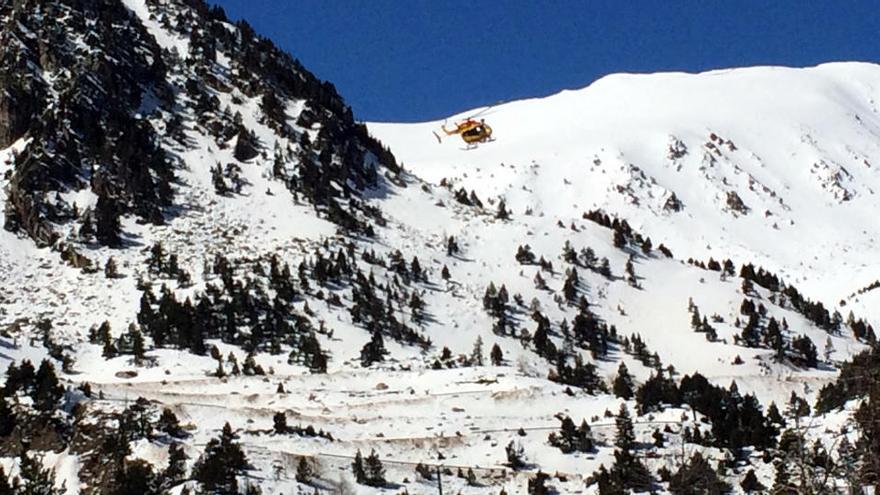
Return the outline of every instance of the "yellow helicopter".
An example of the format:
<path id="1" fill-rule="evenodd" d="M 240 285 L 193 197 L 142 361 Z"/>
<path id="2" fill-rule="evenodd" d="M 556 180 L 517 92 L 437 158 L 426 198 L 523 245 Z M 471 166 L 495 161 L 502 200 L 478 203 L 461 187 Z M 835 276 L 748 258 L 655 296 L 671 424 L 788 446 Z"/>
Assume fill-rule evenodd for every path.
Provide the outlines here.
<path id="1" fill-rule="evenodd" d="M 474 149 L 480 144 L 495 141 L 492 137 L 493 129 L 486 123 L 484 119 L 476 120 L 476 118 L 487 110 L 488 108 L 477 114 L 455 123 L 453 128 L 447 129 L 445 122 L 441 127 L 442 132 L 447 136 L 460 135 L 462 139 L 467 145 L 467 149 Z M 438 143 L 442 143 L 442 136 L 435 131 L 434 134 L 438 141 Z"/>

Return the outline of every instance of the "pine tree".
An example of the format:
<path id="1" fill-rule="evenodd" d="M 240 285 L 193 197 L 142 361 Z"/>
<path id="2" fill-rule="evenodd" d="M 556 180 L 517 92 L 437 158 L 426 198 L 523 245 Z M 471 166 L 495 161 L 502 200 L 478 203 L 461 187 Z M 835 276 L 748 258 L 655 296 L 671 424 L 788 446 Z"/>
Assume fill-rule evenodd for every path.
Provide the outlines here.
<path id="1" fill-rule="evenodd" d="M 818 353 L 816 347 L 810 338 L 806 335 L 802 335 L 793 339 L 792 338 L 791 347 L 797 353 L 799 358 L 803 365 L 809 368 L 815 368 L 818 364 Z"/>
<path id="2" fill-rule="evenodd" d="M 230 352 L 227 358 L 227 362 L 232 366 L 231 373 L 234 376 L 239 376 L 242 372 L 238 362 L 237 358 L 234 353 Z"/>
<path id="3" fill-rule="evenodd" d="M 447 240 L 447 255 L 451 256 L 459 253 L 459 247 L 454 237 L 450 235 Z"/>
<path id="4" fill-rule="evenodd" d="M 17 416 L 4 397 L 0 396 L 0 437 L 5 437 L 13 432 L 17 423 Z"/>
<path id="5" fill-rule="evenodd" d="M 624 234 L 619 230 L 615 228 L 613 236 L 613 243 L 614 247 L 620 249 L 624 248 L 627 244 L 627 240 Z"/>
<path id="6" fill-rule="evenodd" d="M 629 411 L 625 403 L 621 403 L 618 414 L 615 419 L 616 428 L 615 445 L 618 449 L 628 452 L 632 451 L 635 445 L 635 436 L 633 422 Z"/>
<path id="7" fill-rule="evenodd" d="M 384 487 L 387 483 L 385 476 L 385 469 L 374 449 L 369 456 L 368 455 L 364 461 L 364 468 L 366 476 L 365 481 L 365 485 L 376 487 Z"/>
<path id="8" fill-rule="evenodd" d="M 475 473 L 472 468 L 469 467 L 466 475 L 466 479 L 469 486 L 478 486 L 477 478 Z"/>
<path id="9" fill-rule="evenodd" d="M 35 369 L 29 360 L 25 359 L 17 366 L 12 362 L 8 367 L 6 373 L 6 381 L 3 390 L 4 395 L 9 396 L 15 395 L 17 392 L 22 391 L 29 394 L 33 394 L 35 383 Z"/>
<path id="10" fill-rule="evenodd" d="M 226 423 L 219 437 L 209 441 L 202 456 L 197 461 L 193 469 L 193 478 L 201 483 L 203 488 L 210 493 L 218 495 L 238 495 L 238 486 L 237 477 L 248 465 L 247 459 L 241 447 L 236 441 L 229 423 Z"/>
<path id="11" fill-rule="evenodd" d="M 474 343 L 474 344 L 470 359 L 471 366 L 483 366 L 484 362 L 483 349 L 483 344 L 482 340 L 479 335 Z"/>
<path id="12" fill-rule="evenodd" d="M 314 475 L 311 465 L 304 456 L 299 459 L 295 476 L 296 481 L 300 483 L 306 484 L 310 483 Z"/>
<path id="13" fill-rule="evenodd" d="M 504 360 L 503 356 L 503 352 L 496 342 L 492 348 L 490 354 L 490 358 L 493 366 L 501 366 Z"/>
<path id="14" fill-rule="evenodd" d="M 809 416 L 811 412 L 808 402 L 803 398 L 799 396 L 792 390 L 787 407 L 787 411 L 788 415 L 796 420 L 803 417 Z"/>
<path id="15" fill-rule="evenodd" d="M 159 482 L 150 464 L 142 459 L 138 459 L 130 461 L 124 461 L 123 468 L 120 473 L 119 472 L 109 493 L 112 495 L 128 495 L 132 494 L 155 495 L 159 495 L 160 491 L 159 486 Z"/>
<path id="16" fill-rule="evenodd" d="M 104 321 L 97 330 L 97 340 L 103 347 L 102 352 L 102 356 L 107 359 L 110 359 L 116 356 L 118 352 L 113 342 L 110 325 L 108 321 Z"/>
<path id="17" fill-rule="evenodd" d="M 745 493 L 749 494 L 757 492 L 763 492 L 766 488 L 758 479 L 753 469 L 749 469 L 742 481 L 741 480 L 740 486 Z"/>
<path id="18" fill-rule="evenodd" d="M 579 427 L 576 427 L 570 417 L 566 416 L 561 419 L 561 423 L 559 432 L 553 432 L 547 437 L 550 444 L 560 449 L 563 453 L 580 452 L 592 452 L 594 449 L 594 443 L 590 427 L 584 419 Z"/>
<path id="19" fill-rule="evenodd" d="M 774 463 L 774 482 L 771 488 L 770 492 L 774 494 L 785 495 L 799 495 L 795 487 L 791 480 L 791 475 L 788 464 L 781 460 L 776 460 Z"/>
<path id="20" fill-rule="evenodd" d="M 696 493 L 717 494 L 721 494 L 728 493 L 731 489 L 730 485 L 719 478 L 717 473 L 703 457 L 698 451 L 688 461 L 687 463 L 683 464 L 670 480 L 669 491 L 675 495 L 688 495 Z"/>
<path id="21" fill-rule="evenodd" d="M 367 480 L 366 469 L 365 471 L 364 461 L 360 450 L 358 449 L 355 456 L 354 460 L 352 464 L 352 468 L 353 474 L 357 483 L 361 484 L 365 484 Z"/>
<path id="22" fill-rule="evenodd" d="M 637 278 L 634 271 L 634 266 L 631 257 L 627 262 L 625 268 L 625 272 L 626 280 L 629 285 L 633 287 L 638 287 L 638 283 Z"/>
<path id="23" fill-rule="evenodd" d="M 424 302 L 419 295 L 414 291 L 410 299 L 409 305 L 413 321 L 418 324 L 421 324 L 424 318 L 424 309 L 425 305 Z"/>
<path id="24" fill-rule="evenodd" d="M 516 261 L 521 264 L 526 265 L 530 265 L 535 263 L 536 259 L 535 255 L 532 251 L 530 246 L 527 244 L 518 246 L 515 256 Z"/>
<path id="25" fill-rule="evenodd" d="M 693 305 L 691 309 L 691 325 L 692 329 L 696 332 L 700 332 L 703 330 L 702 325 L 702 321 L 699 309 L 696 305 Z"/>
<path id="26" fill-rule="evenodd" d="M 584 452 L 593 452 L 595 449 L 595 442 L 593 438 L 591 428 L 584 418 L 577 429 L 577 450 Z"/>
<path id="27" fill-rule="evenodd" d="M 568 274 L 563 286 L 563 296 L 567 302 L 572 303 L 577 299 L 579 280 L 578 274 L 576 269 L 571 269 Z"/>
<path id="28" fill-rule="evenodd" d="M 548 475 L 539 470 L 533 478 L 528 479 L 527 484 L 527 491 L 528 495 L 547 495 L 550 493 L 549 489 L 546 485 L 547 480 L 550 479 Z"/>
<path id="29" fill-rule="evenodd" d="M 273 417 L 273 428 L 275 433 L 280 435 L 288 433 L 290 430 L 287 424 L 287 420 L 285 412 L 281 411 L 276 413 Z"/>
<path id="30" fill-rule="evenodd" d="M 371 340 L 361 349 L 361 360 L 362 366 L 367 367 L 376 362 L 383 361 L 387 352 L 384 346 L 384 341 L 380 332 L 377 330 L 372 333 Z"/>
<path id="31" fill-rule="evenodd" d="M 113 247 L 118 247 L 121 243 L 120 231 L 119 208 L 117 202 L 106 194 L 99 194 L 95 208 L 96 239 L 103 245 Z"/>
<path id="32" fill-rule="evenodd" d="M 502 198 L 499 202 L 497 211 L 496 218 L 502 220 L 509 220 L 510 214 L 506 207 L 505 201 Z"/>
<path id="33" fill-rule="evenodd" d="M 141 332 L 133 323 L 129 328 L 128 339 L 131 346 L 131 353 L 137 366 L 141 365 L 145 359 L 146 356 L 145 341 Z"/>
<path id="34" fill-rule="evenodd" d="M 856 412 L 855 417 L 858 430 L 861 436 L 859 443 L 859 449 L 863 462 L 859 470 L 860 482 L 865 486 L 877 486 L 880 482 L 880 440 L 880 379 L 876 365 L 879 352 L 875 348 L 870 355 L 870 361 L 858 366 L 858 373 L 867 375 L 866 380 L 868 390 L 866 394 L 867 400 L 863 401 Z"/>
<path id="35" fill-rule="evenodd" d="M 164 408 L 156 424 L 156 429 L 174 438 L 185 438 L 186 433 L 180 425 L 178 418 L 169 408 Z"/>
<path id="36" fill-rule="evenodd" d="M 600 465 L 599 469 L 589 478 L 589 483 L 597 485 L 599 495 L 628 495 L 628 492 L 624 490 L 619 481 L 614 479 L 604 465 Z"/>
<path id="37" fill-rule="evenodd" d="M 634 454 L 635 440 L 634 428 L 630 414 L 625 404 L 621 404 L 620 409 L 615 421 L 617 428 L 614 445 L 618 448 L 614 451 L 615 462 L 611 470 L 611 478 L 616 487 L 640 492 L 649 490 L 653 484 L 653 480 L 649 471 Z"/>
<path id="38" fill-rule="evenodd" d="M 614 395 L 625 400 L 631 399 L 634 395 L 634 387 L 633 378 L 629 373 L 625 363 L 621 362 L 618 369 L 618 373 L 613 382 L 612 388 Z"/>
<path id="39" fill-rule="evenodd" d="M 10 484 L 6 473 L 2 466 L 0 466 L 0 495 L 16 495 L 17 490 L 13 490 L 13 488 Z"/>
<path id="40" fill-rule="evenodd" d="M 410 272 L 412 275 L 414 281 L 420 281 L 424 280 L 424 273 L 417 257 L 413 257 L 410 267 Z"/>
<path id="41" fill-rule="evenodd" d="M 186 475 L 186 463 L 187 457 L 180 443 L 174 442 L 169 446 L 168 459 L 168 464 L 162 475 L 165 481 L 166 485 L 173 485 L 184 479 Z"/>
<path id="42" fill-rule="evenodd" d="M 41 458 L 30 456 L 27 451 L 23 451 L 20 457 L 19 474 L 22 484 L 19 489 L 18 493 L 22 495 L 63 495 L 67 489 L 60 489 L 55 487 L 55 473 L 53 469 L 41 467 L 43 463 Z"/>
<path id="43" fill-rule="evenodd" d="M 148 400 L 142 397 L 138 397 L 130 406 L 123 411 L 120 421 L 120 432 L 123 437 L 130 441 L 142 438 L 151 438 L 153 433 L 152 408 Z"/>
<path id="44" fill-rule="evenodd" d="M 114 279 L 119 278 L 118 267 L 115 258 L 111 256 L 107 261 L 104 269 L 105 277 L 109 279 Z"/>
<path id="45" fill-rule="evenodd" d="M 512 469 L 517 470 L 524 468 L 526 466 L 524 458 L 524 450 L 522 446 L 511 440 L 505 448 L 505 451 L 507 459 L 507 466 L 511 467 Z"/>
<path id="46" fill-rule="evenodd" d="M 54 367 L 48 360 L 43 360 L 35 376 L 34 406 L 37 410 L 44 411 L 51 411 L 58 407 L 64 393 L 64 389 L 60 384 L 56 375 Z"/>

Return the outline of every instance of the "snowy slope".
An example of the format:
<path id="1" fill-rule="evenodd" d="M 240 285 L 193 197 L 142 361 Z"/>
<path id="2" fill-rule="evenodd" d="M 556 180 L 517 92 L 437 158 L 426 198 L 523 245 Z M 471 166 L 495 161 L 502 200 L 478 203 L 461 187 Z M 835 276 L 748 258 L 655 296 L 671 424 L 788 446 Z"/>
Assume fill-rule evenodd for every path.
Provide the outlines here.
<path id="1" fill-rule="evenodd" d="M 779 273 L 814 297 L 833 303 L 843 300 L 858 313 L 878 317 L 875 294 L 851 298 L 852 293 L 880 277 L 877 264 L 870 260 L 880 229 L 875 219 L 880 200 L 880 113 L 880 66 L 861 63 L 834 63 L 806 69 L 763 67 L 714 71 L 700 74 L 609 75 L 583 89 L 539 99 L 512 102 L 493 107 L 481 115 L 494 129 L 495 142 L 464 153 L 458 139 L 447 139 L 439 146 L 432 134 L 443 122 L 416 124 L 372 124 L 369 129 L 392 148 L 410 171 L 434 183 L 446 178 L 486 196 L 503 196 L 517 214 L 531 207 L 536 213 L 566 220 L 598 207 L 627 219 L 636 228 L 684 257 L 749 260 Z M 746 214 L 730 210 L 726 199 L 735 192 L 749 210 Z M 673 193 L 684 206 L 679 212 L 664 207 Z M 482 110 L 449 117 L 451 122 Z"/>

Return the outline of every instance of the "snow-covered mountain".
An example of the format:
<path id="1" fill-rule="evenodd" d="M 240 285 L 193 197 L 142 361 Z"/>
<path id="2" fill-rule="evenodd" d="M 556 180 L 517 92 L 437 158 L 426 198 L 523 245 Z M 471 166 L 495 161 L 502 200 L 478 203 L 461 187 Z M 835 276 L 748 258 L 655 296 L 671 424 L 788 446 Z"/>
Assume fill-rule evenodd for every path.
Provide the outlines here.
<path id="1" fill-rule="evenodd" d="M 369 127 L 414 174 L 434 183 L 445 177 L 481 195 L 503 196 L 515 211 L 533 210 L 536 214 L 565 219 L 597 207 L 616 213 L 656 241 L 662 241 L 681 257 L 728 259 L 758 262 L 810 294 L 830 303 L 846 302 L 844 310 L 877 317 L 875 293 L 854 294 L 879 278 L 869 255 L 880 233 L 880 224 L 874 221 L 880 202 L 878 191 L 880 149 L 879 66 L 865 63 L 833 63 L 805 69 L 766 67 L 712 71 L 700 74 L 666 73 L 645 75 L 611 74 L 585 88 L 543 98 L 498 105 L 481 114 L 493 127 L 497 142 L 463 154 L 452 139 L 438 147 L 431 133 L 443 122 L 408 125 L 376 124 Z"/>
<path id="2" fill-rule="evenodd" d="M 614 75 L 578 91 L 496 106 L 482 113 L 497 139 L 468 152 L 452 138 L 438 144 L 432 133 L 441 123 L 359 125 L 337 92 L 250 28 L 197 0 L 24 0 L 0 6 L 3 45 L 0 61 L 0 198 L 5 206 L 0 242 L 0 368 L 8 372 L 0 409 L 0 463 L 6 474 L 36 484 L 33 459 L 52 469 L 66 493 L 229 493 L 260 490 L 264 493 L 434 493 L 439 482 L 451 493 L 543 493 L 544 484 L 560 493 L 593 493 L 616 489 L 679 492 L 708 466 L 736 491 L 751 477 L 769 487 L 788 474 L 796 490 L 822 477 L 842 488 L 847 480 L 839 439 L 859 437 L 850 429 L 855 402 L 804 414 L 803 407 L 838 377 L 838 366 L 872 344 L 876 274 L 867 258 L 873 248 L 878 120 L 874 101 L 880 66 L 838 63 L 809 69 L 755 68 L 698 74 Z M 833 461 L 789 473 L 791 459 L 804 453 L 782 438 L 818 440 Z M 634 415 L 634 439 L 622 438 L 621 405 Z M 367 466 L 362 474 L 350 466 L 360 450 Z M 50 362 L 67 392 L 55 387 Z M 240 444 L 247 460 L 236 459 L 234 444 Z"/>

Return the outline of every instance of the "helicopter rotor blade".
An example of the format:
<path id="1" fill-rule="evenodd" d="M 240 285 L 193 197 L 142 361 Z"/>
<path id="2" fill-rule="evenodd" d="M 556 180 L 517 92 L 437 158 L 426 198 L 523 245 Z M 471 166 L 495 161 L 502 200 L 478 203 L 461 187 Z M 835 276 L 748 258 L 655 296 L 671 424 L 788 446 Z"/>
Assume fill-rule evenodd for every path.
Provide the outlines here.
<path id="1" fill-rule="evenodd" d="M 500 100 L 487 106 L 478 112 L 469 117 L 468 118 L 468 119 L 472 119 L 476 118 L 485 114 L 490 110 L 505 102 L 502 100 Z"/>

